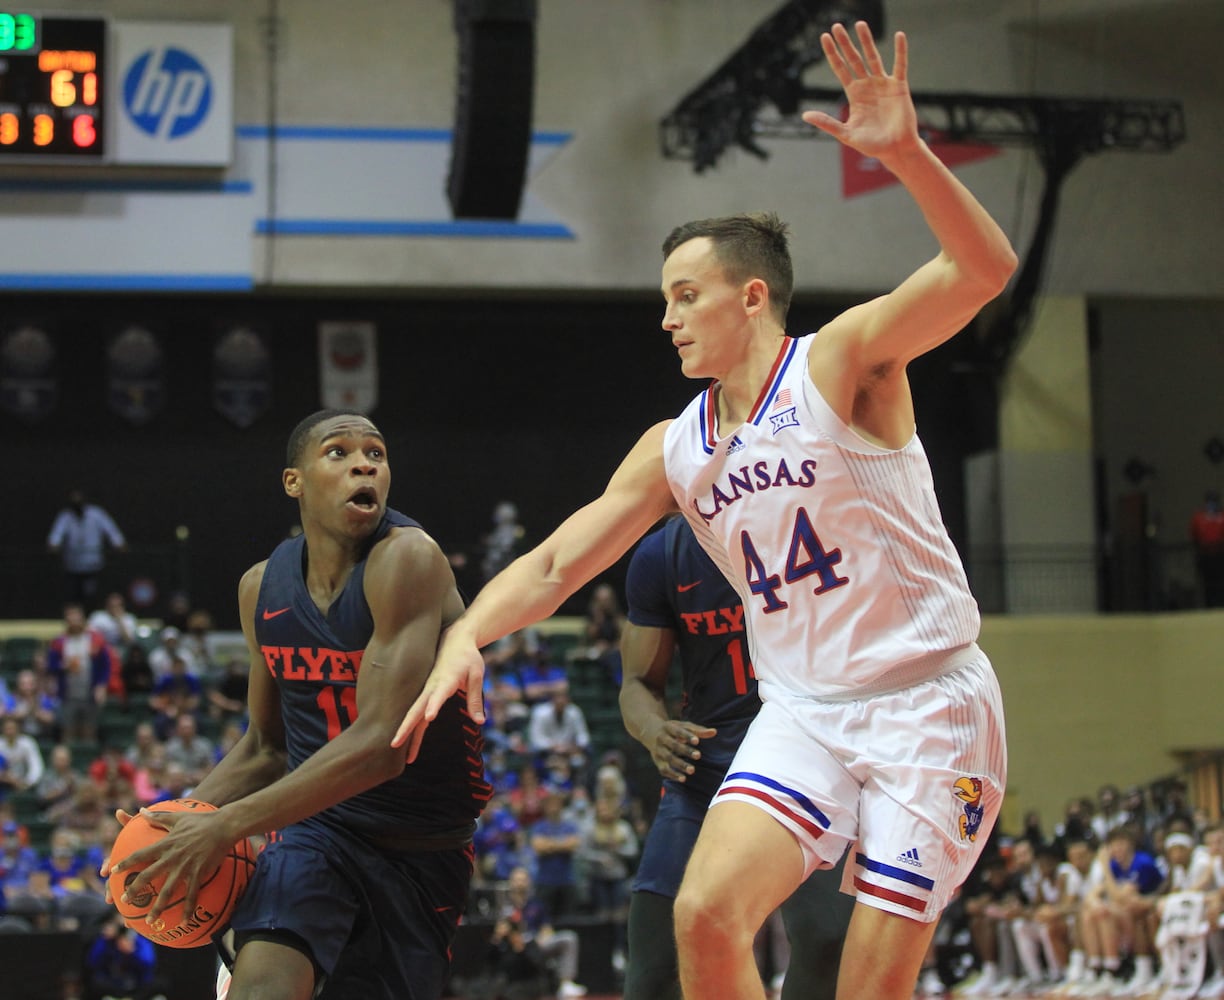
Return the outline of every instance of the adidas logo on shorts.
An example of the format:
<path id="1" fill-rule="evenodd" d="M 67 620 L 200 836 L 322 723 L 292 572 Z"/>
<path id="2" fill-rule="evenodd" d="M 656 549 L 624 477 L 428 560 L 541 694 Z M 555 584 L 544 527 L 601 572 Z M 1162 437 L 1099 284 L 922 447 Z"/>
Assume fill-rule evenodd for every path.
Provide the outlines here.
<path id="1" fill-rule="evenodd" d="M 902 854 L 900 854 L 895 858 L 898 862 L 918 868 L 922 868 L 923 866 L 916 848 L 912 848 Z"/>

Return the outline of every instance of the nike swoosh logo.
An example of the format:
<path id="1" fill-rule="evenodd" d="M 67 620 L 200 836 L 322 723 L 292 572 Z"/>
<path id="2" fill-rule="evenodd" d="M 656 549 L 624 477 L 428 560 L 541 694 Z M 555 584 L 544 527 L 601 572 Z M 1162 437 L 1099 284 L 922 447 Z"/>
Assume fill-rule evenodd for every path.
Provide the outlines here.
<path id="1" fill-rule="evenodd" d="M 699 580 L 692 583 L 677 586 L 677 591 L 680 593 L 684 593 L 698 586 L 704 581 Z"/>
<path id="2" fill-rule="evenodd" d="M 263 620 L 267 621 L 277 617 L 289 611 L 291 607 L 287 607 L 275 611 L 271 611 L 265 608 L 262 615 Z"/>

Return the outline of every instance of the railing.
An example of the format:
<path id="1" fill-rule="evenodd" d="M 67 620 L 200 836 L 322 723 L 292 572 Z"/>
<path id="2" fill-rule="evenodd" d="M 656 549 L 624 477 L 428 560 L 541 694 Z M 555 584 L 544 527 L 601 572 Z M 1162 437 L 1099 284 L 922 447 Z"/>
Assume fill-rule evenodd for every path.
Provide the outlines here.
<path id="1" fill-rule="evenodd" d="M 1192 550 L 1188 543 L 1168 544 L 1148 543 L 1130 546 L 1049 545 L 971 546 L 966 557 L 966 571 L 982 611 L 989 614 L 1148 612 L 1181 610 L 1201 606 Z"/>

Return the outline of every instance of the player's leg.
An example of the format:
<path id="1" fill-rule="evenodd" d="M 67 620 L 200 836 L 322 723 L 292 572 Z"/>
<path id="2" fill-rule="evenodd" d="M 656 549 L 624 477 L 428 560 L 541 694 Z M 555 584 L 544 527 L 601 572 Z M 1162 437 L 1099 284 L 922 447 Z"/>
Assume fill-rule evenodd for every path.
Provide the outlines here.
<path id="1" fill-rule="evenodd" d="M 763 809 L 740 801 L 723 801 L 709 811 L 675 902 L 675 927 L 682 985 L 685 997 L 764 998 L 764 992 L 752 948 L 755 934 L 770 913 L 798 887 L 804 876 L 804 855 L 794 835 Z"/>
<path id="2" fill-rule="evenodd" d="M 831 1000 L 835 997 L 839 966 L 844 943 L 854 906 L 854 898 L 840 891 L 845 861 L 844 857 L 835 869 L 816 870 L 782 905 L 782 914 L 791 947 L 791 956 L 782 992 L 782 1000 Z"/>
<path id="3" fill-rule="evenodd" d="M 673 899 L 653 892 L 637 891 L 631 895 L 628 925 L 628 939 L 629 955 L 623 992 L 624 1000 L 681 1000 L 679 974 L 674 933 Z"/>
<path id="4" fill-rule="evenodd" d="M 316 970 L 313 962 L 305 951 L 282 940 L 267 937 L 248 940 L 240 949 L 234 964 L 232 980 L 229 985 L 228 1000 L 311 1000 L 316 985 Z"/>
<path id="5" fill-rule="evenodd" d="M 926 922 L 915 920 L 858 902 L 855 906 L 846 940 L 839 972 L 837 994 L 838 1000 L 860 1000 L 866 996 L 876 1000 L 910 1000 L 927 951 L 937 926 L 937 921 Z"/>
<path id="6" fill-rule="evenodd" d="M 624 1000 L 680 1000 L 679 974 L 674 931 L 674 899 L 708 808 L 708 794 L 700 794 L 679 783 L 667 780 L 633 879 L 628 919 L 628 952 L 623 991 Z"/>

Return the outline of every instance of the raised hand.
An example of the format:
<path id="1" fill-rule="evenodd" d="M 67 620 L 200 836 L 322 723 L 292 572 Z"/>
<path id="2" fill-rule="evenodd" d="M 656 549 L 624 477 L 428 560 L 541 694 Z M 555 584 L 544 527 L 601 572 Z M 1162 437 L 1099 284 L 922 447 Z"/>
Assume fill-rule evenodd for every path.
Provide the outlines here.
<path id="1" fill-rule="evenodd" d="M 883 160 L 921 141 L 918 134 L 916 114 L 907 79 L 907 41 L 903 32 L 895 34 L 895 63 L 891 75 L 886 70 L 868 25 L 860 20 L 855 26 L 862 54 L 843 24 L 834 25 L 831 32 L 822 34 L 821 43 L 829 65 L 844 89 L 849 103 L 849 116 L 845 123 L 821 111 L 805 111 L 802 119 L 864 155 Z"/>

